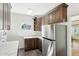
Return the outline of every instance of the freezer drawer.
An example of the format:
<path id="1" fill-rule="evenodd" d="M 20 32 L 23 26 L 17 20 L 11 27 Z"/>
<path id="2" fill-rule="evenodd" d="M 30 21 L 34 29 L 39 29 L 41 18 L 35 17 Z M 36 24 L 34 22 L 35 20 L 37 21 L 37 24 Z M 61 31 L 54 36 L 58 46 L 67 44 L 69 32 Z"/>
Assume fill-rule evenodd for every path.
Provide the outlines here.
<path id="1" fill-rule="evenodd" d="M 52 54 L 53 57 L 54 53 L 53 55 L 54 51 L 53 53 L 54 50 L 54 46 L 55 48 L 54 42 L 49 40 L 44 39 L 43 41 L 42 39 L 42 52 L 43 56 L 49 56 L 49 54 Z"/>

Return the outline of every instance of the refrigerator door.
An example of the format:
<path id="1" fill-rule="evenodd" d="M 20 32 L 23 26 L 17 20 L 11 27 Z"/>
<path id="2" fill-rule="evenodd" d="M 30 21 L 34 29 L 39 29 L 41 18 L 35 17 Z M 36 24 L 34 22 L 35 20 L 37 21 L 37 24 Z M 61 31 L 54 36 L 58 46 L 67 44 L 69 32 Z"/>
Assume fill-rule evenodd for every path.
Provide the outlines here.
<path id="1" fill-rule="evenodd" d="M 54 29 L 55 25 L 43 25 L 42 28 L 42 37 L 44 37 L 54 40 L 54 34 L 55 30 Z"/>
<path id="2" fill-rule="evenodd" d="M 55 52 L 56 54 L 55 45 L 55 41 L 52 41 L 52 42 L 48 48 L 47 55 L 48 56 L 55 56 L 56 55 Z"/>
<path id="3" fill-rule="evenodd" d="M 52 42 L 48 40 L 44 39 L 42 42 L 42 50 L 43 56 L 49 55 L 48 54 L 48 49 L 50 52 Z"/>
<path id="4" fill-rule="evenodd" d="M 44 56 L 50 56 L 55 55 L 55 42 L 51 43 L 53 42 L 49 40 L 47 40 L 43 38 L 42 43 L 42 51 Z M 43 25 L 42 28 L 42 37 L 49 38 L 47 39 L 55 40 L 55 35 L 54 37 L 55 29 L 55 25 Z M 54 51 L 54 52 L 53 53 L 53 51 Z"/>
<path id="5" fill-rule="evenodd" d="M 42 37 L 48 37 L 48 35 L 49 29 L 48 31 L 49 26 L 47 25 L 43 25 L 42 28 Z"/>

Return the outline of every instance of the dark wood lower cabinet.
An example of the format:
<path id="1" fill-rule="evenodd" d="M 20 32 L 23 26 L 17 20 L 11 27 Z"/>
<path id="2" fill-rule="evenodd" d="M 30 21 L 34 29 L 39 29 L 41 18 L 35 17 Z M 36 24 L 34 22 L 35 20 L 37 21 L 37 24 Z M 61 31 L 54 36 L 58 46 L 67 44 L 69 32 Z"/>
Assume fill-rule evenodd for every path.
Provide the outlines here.
<path id="1" fill-rule="evenodd" d="M 42 51 L 42 40 L 38 38 L 28 38 L 24 39 L 24 47 L 25 51 L 31 50 L 38 49 L 41 51 Z"/>
<path id="2" fill-rule="evenodd" d="M 31 48 L 32 43 L 29 43 L 32 41 L 30 39 L 26 39 L 23 41 L 25 41 L 24 45 L 25 51 L 32 49 Z"/>
<path id="3" fill-rule="evenodd" d="M 39 39 L 39 49 L 42 53 L 42 41 L 43 40 Z"/>

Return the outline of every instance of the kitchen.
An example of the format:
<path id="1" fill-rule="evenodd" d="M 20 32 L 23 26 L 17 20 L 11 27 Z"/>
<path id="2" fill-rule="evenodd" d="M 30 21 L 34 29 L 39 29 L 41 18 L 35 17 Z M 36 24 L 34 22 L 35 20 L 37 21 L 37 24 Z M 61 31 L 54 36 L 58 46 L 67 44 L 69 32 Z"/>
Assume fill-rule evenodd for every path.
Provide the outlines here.
<path id="1" fill-rule="evenodd" d="M 69 26 L 70 22 L 69 24 L 69 18 L 68 20 L 69 14 L 71 17 L 71 14 L 67 12 L 70 12 L 71 11 L 70 7 L 71 8 L 73 4 L 59 3 L 34 3 L 36 4 L 32 3 L 10 3 L 12 4 L 8 3 L 0 3 L 0 13 L 1 11 L 0 18 L 1 18 L 0 21 L 0 37 L 1 35 L 0 44 L 0 56 L 67 56 L 71 54 L 71 50 L 70 52 L 71 47 L 70 47 L 71 42 L 68 41 L 72 39 L 69 38 L 69 32 L 70 28 Z M 7 50 L 4 50 L 5 49 Z"/>

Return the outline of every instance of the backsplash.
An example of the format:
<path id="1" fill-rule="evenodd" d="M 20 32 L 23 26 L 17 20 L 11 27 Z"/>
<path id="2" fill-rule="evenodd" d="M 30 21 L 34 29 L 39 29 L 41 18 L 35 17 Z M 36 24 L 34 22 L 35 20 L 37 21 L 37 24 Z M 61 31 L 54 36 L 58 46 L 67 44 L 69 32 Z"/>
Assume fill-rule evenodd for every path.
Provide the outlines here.
<path id="1" fill-rule="evenodd" d="M 36 34 L 33 35 L 37 36 L 41 36 L 41 31 L 37 31 L 33 32 Z"/>
<path id="2" fill-rule="evenodd" d="M 6 45 L 6 41 L 7 35 L 7 31 L 3 30 L 0 30 L 0 48 L 1 48 Z"/>

